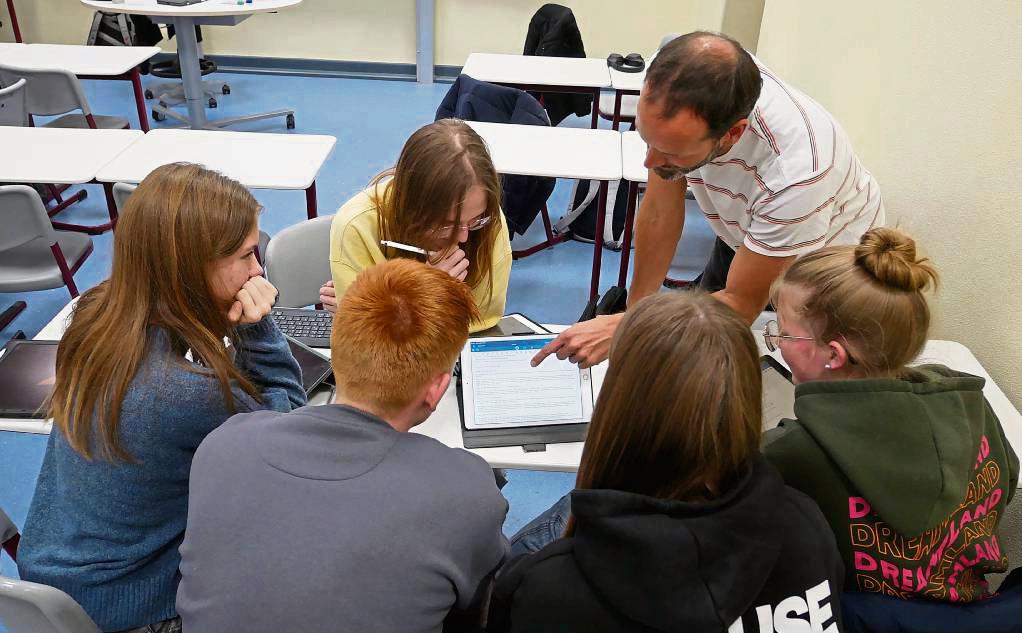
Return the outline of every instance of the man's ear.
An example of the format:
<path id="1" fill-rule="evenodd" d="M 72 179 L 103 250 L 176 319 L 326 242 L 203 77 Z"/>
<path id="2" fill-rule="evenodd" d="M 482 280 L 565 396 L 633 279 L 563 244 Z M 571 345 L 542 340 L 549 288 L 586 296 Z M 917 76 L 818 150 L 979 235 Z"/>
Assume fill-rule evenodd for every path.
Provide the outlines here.
<path id="1" fill-rule="evenodd" d="M 834 371 L 845 368 L 849 365 L 849 355 L 847 350 L 843 344 L 837 341 L 832 341 L 828 343 L 829 352 L 829 357 L 828 364 L 831 370 Z"/>
<path id="2" fill-rule="evenodd" d="M 427 384 L 424 395 L 424 402 L 430 411 L 435 411 L 440 401 L 447 390 L 452 377 L 450 373 L 444 372 L 433 377 Z"/>
<path id="3" fill-rule="evenodd" d="M 747 118 L 743 118 L 738 121 L 725 133 L 724 138 L 728 146 L 733 145 L 738 142 L 742 135 L 749 125 L 749 122 Z"/>

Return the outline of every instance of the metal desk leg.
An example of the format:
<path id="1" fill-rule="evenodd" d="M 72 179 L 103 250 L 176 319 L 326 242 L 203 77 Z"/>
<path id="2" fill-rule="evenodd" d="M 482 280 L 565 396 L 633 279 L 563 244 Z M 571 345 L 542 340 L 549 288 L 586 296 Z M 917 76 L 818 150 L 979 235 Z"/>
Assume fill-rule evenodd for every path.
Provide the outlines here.
<path id="1" fill-rule="evenodd" d="M 203 129 L 208 125 L 204 107 L 198 44 L 195 33 L 195 19 L 187 17 L 175 17 L 172 21 L 175 28 L 183 89 L 188 112 L 188 116 L 191 127 L 195 129 Z"/>
<path id="2" fill-rule="evenodd" d="M 602 259 L 604 228 L 608 190 L 608 181 L 601 181 L 599 188 L 598 205 L 594 239 L 594 252 L 589 300 L 592 301 L 598 294 Z"/>
<path id="3" fill-rule="evenodd" d="M 7 5 L 10 17 L 12 27 L 16 43 L 23 43 L 22 35 L 21 34 L 13 0 L 7 0 Z"/>
<path id="4" fill-rule="evenodd" d="M 315 180 L 305 191 L 307 206 L 307 216 L 309 220 L 316 218 L 318 215 L 318 207 Z"/>
<path id="5" fill-rule="evenodd" d="M 620 126 L 620 116 L 622 97 L 622 92 L 615 90 L 615 102 L 612 123 L 612 128 L 614 131 L 618 131 Z"/>
<path id="6" fill-rule="evenodd" d="M 601 91 L 599 88 L 593 89 L 593 102 L 592 106 L 591 129 L 598 129 L 599 110 L 599 106 Z"/>
<path id="7" fill-rule="evenodd" d="M 140 78 L 140 71 L 137 66 L 130 72 L 130 77 L 134 92 L 140 128 L 143 132 L 147 133 L 150 129 L 148 119 L 146 104 Z"/>
<path id="8" fill-rule="evenodd" d="M 635 212 L 637 204 L 638 190 L 638 183 L 634 182 L 628 182 L 627 203 L 620 264 L 618 280 L 618 286 L 622 288 L 626 287 L 628 268 L 633 230 L 633 224 Z"/>

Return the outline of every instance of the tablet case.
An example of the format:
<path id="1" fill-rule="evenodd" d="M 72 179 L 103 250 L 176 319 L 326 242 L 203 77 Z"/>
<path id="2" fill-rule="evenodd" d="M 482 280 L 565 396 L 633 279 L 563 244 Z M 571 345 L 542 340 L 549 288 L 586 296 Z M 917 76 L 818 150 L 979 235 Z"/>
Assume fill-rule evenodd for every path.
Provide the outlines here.
<path id="1" fill-rule="evenodd" d="M 469 449 L 511 446 L 522 446 L 527 452 L 544 451 L 547 444 L 574 442 L 584 442 L 590 423 L 583 423 L 541 426 L 531 426 L 497 429 L 466 429 L 465 424 L 462 377 L 459 369 L 456 373 L 456 392 L 464 447 Z"/>

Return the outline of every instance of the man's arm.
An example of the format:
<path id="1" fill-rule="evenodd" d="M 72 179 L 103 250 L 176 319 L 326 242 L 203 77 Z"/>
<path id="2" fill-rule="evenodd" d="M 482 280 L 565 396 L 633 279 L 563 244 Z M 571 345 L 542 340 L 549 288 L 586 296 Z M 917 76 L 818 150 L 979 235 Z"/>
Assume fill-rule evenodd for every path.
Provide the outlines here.
<path id="1" fill-rule="evenodd" d="M 729 271 L 725 288 L 712 295 L 733 309 L 750 324 L 754 322 L 768 302 L 772 284 L 786 269 L 794 261 L 795 257 L 775 257 L 765 256 L 744 247 L 737 250 Z"/>
<path id="2" fill-rule="evenodd" d="M 668 271 L 684 228 L 686 180 L 668 181 L 658 177 L 653 170 L 649 170 L 649 177 L 646 191 L 635 220 L 635 266 L 628 299 L 629 306 L 642 298 L 658 291 Z"/>

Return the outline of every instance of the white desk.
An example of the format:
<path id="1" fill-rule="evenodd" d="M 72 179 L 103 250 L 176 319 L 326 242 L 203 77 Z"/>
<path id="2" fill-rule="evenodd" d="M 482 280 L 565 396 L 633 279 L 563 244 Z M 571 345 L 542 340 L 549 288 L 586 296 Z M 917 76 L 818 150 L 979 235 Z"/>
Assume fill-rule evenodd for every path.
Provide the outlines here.
<path id="1" fill-rule="evenodd" d="M 644 165 L 647 150 L 647 146 L 636 131 L 622 133 L 622 163 L 623 177 L 629 184 L 627 195 L 627 202 L 618 283 L 619 287 L 626 287 L 628 266 L 630 255 L 635 212 L 637 204 L 639 184 L 648 182 L 648 170 Z"/>
<path id="2" fill-rule="evenodd" d="M 506 174 L 550 177 L 600 181 L 591 284 L 590 300 L 598 293 L 602 258 L 603 233 L 608 181 L 620 179 L 622 175 L 621 154 L 621 135 L 615 131 L 571 128 L 467 122 L 486 142 L 497 171 Z M 564 240 L 566 236 L 559 237 L 515 255 L 520 256 Z"/>
<path id="3" fill-rule="evenodd" d="M 1017 453 L 1022 451 L 1022 414 L 1011 403 L 970 351 L 958 342 L 933 340 L 928 342 L 917 362 L 926 363 L 941 363 L 961 371 L 985 378 L 984 394 L 1002 424 L 1008 440 Z M 526 453 L 521 447 L 470 449 L 496 468 L 524 469 L 571 472 L 577 470 L 582 451 L 583 443 L 548 444 L 546 451 Z M 451 447 L 463 448 L 460 417 L 454 382 L 440 402 L 435 413 L 414 431 L 434 438 Z M 0 419 L 0 431 L 10 431 L 46 434 L 50 432 L 52 424 L 50 420 Z M 60 340 L 73 306 L 73 300 L 59 312 L 35 338 L 41 340 Z M 602 384 L 606 369 L 605 363 L 594 368 L 594 389 Z M 761 331 L 753 331 L 761 354 L 768 354 L 763 344 Z M 554 331 L 564 330 L 564 326 L 545 326 Z M 783 363 L 779 353 L 774 352 L 773 356 Z M 320 350 L 329 356 L 329 350 Z"/>
<path id="4" fill-rule="evenodd" d="M 0 152 L 0 183 L 77 184 L 94 182 L 100 169 L 145 136 L 140 130 L 110 130 L 10 127 L 0 127 L 0 146 L 14 150 Z M 111 229 L 116 219 L 116 207 L 112 198 L 112 186 L 105 186 L 110 223 L 92 227 L 54 222 L 54 227 L 63 230 L 74 230 L 97 234 Z"/>
<path id="5" fill-rule="evenodd" d="M 317 217 L 315 180 L 322 166 L 333 150 L 337 140 L 334 136 L 161 129 L 152 131 L 102 168 L 97 175 L 97 181 L 109 183 L 119 182 L 138 183 L 159 166 L 175 162 L 188 162 L 200 164 L 220 172 L 251 188 L 264 189 L 305 190 L 308 218 Z"/>
<path id="6" fill-rule="evenodd" d="M 132 82 L 141 131 L 147 132 L 149 128 L 146 106 L 140 79 L 139 66 L 160 52 L 160 48 L 155 46 L 145 47 L 93 46 L 78 45 L 30 44 L 16 48 L 9 46 L 0 46 L 0 63 L 30 70 L 40 70 L 57 69 L 69 71 L 83 79 L 125 80 Z"/>
<path id="7" fill-rule="evenodd" d="M 166 115 L 179 120 L 196 129 L 214 129 L 237 123 L 284 116 L 288 117 L 288 128 L 293 127 L 293 110 L 285 109 L 259 114 L 209 121 L 206 116 L 199 61 L 199 49 L 194 30 L 195 25 L 233 26 L 256 14 L 274 12 L 298 5 L 303 0 L 257 0 L 239 5 L 233 0 L 210 0 L 183 7 L 157 4 L 156 0 L 127 0 L 123 3 L 115 3 L 96 0 L 79 0 L 89 9 L 107 12 L 150 16 L 153 21 L 174 25 L 188 116 L 184 116 L 158 106 L 154 109 Z"/>
<path id="8" fill-rule="evenodd" d="M 610 72 L 605 59 L 531 56 L 506 54 L 471 53 L 461 72 L 481 81 L 511 86 L 524 90 L 544 92 L 588 93 L 594 97 L 591 128 L 597 128 L 600 93 L 601 89 L 611 87 Z"/>

